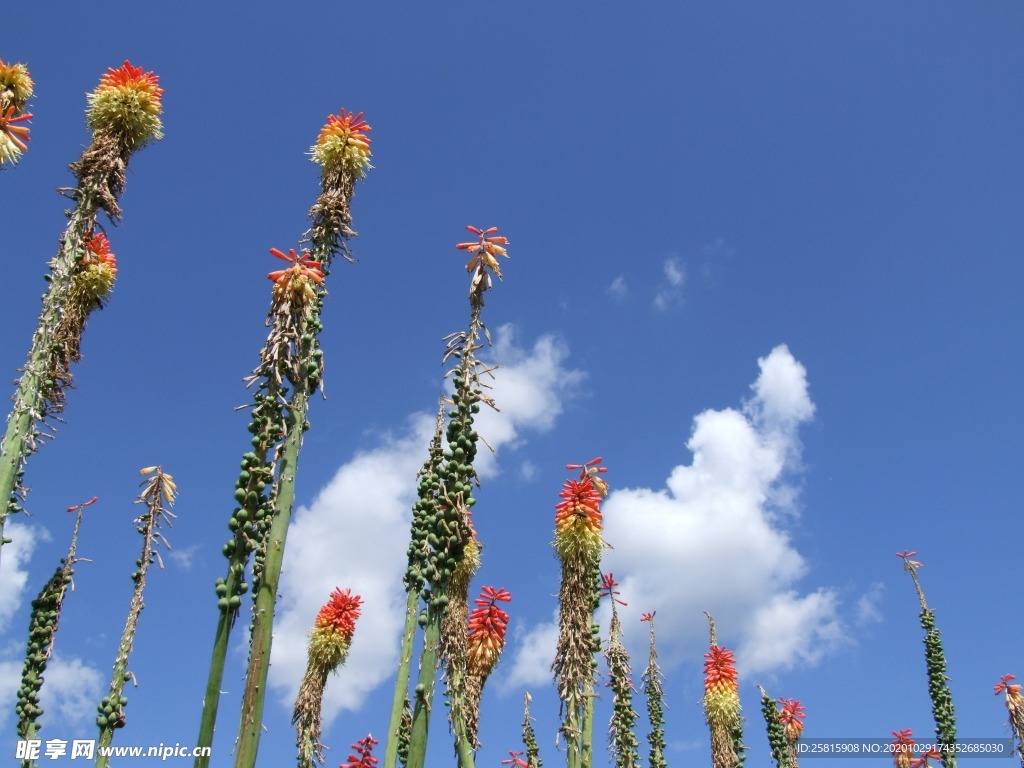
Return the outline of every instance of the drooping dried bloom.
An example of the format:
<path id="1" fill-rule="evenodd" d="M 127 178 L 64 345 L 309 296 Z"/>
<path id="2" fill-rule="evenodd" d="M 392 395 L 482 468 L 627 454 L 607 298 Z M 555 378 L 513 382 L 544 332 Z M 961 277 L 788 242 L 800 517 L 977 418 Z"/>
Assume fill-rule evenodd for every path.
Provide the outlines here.
<path id="1" fill-rule="evenodd" d="M 25 108 L 29 99 L 33 96 L 33 84 L 26 65 L 19 63 L 7 64 L 0 58 L 0 111 L 10 107 L 14 108 L 15 113 L 21 113 Z"/>
<path id="2" fill-rule="evenodd" d="M 708 613 L 710 626 L 711 640 L 709 652 L 705 655 L 704 672 L 705 690 L 703 700 L 706 719 L 710 729 L 713 766 L 717 768 L 737 768 L 742 762 L 742 729 L 740 715 L 740 703 L 738 691 L 738 679 L 733 652 L 717 645 L 713 620 Z"/>
<path id="3" fill-rule="evenodd" d="M 1016 679 L 1013 674 L 1002 675 L 999 682 L 994 688 L 995 695 L 1005 693 L 1005 702 L 1008 710 L 1010 724 L 1016 743 L 1017 752 L 1022 764 L 1022 768 L 1024 768 L 1024 696 L 1021 684 L 1014 684 L 1010 682 Z"/>
<path id="4" fill-rule="evenodd" d="M 30 113 L 16 114 L 15 106 L 4 107 L 0 105 L 0 167 L 9 163 L 13 164 L 17 162 L 21 154 L 28 149 L 27 144 L 30 140 L 28 126 L 20 124 L 28 121 L 34 116 Z"/>
<path id="5" fill-rule="evenodd" d="M 360 596 L 351 594 L 351 590 L 335 588 L 326 604 L 322 606 L 309 633 L 307 669 L 301 684 L 293 712 L 292 722 L 297 730 L 298 765 L 302 768 L 312 768 L 315 760 L 324 763 L 323 746 L 319 740 L 321 732 L 321 706 L 328 675 L 338 669 L 345 660 L 351 643 L 356 621 L 360 616 L 362 601 Z"/>
<path id="6" fill-rule="evenodd" d="M 354 114 L 341 108 L 339 115 L 329 115 L 326 123 L 321 130 L 317 142 L 310 150 L 313 161 L 323 166 L 325 171 L 344 167 L 357 178 L 362 178 L 368 169 L 372 168 L 369 161 L 371 157 L 370 149 L 371 139 L 364 133 L 371 130 L 371 126 L 363 119 L 363 113 Z"/>
<path id="7" fill-rule="evenodd" d="M 103 75 L 97 88 L 87 96 L 89 107 L 87 113 L 87 124 L 98 134 L 112 135 L 122 141 L 131 152 L 152 140 L 162 138 L 162 124 L 160 117 L 162 110 L 161 100 L 164 90 L 158 86 L 158 77 L 152 72 L 143 72 L 142 67 L 133 67 L 127 59 L 118 69 L 110 69 Z"/>
<path id="8" fill-rule="evenodd" d="M 912 764 L 914 757 L 914 749 L 916 742 L 913 738 L 911 729 L 903 729 L 899 731 L 892 731 L 892 735 L 895 737 L 891 744 L 891 749 L 893 756 L 895 768 L 912 768 Z"/>
<path id="9" fill-rule="evenodd" d="M 956 768 L 957 763 L 956 756 L 956 715 L 946 673 L 947 665 L 941 639 L 941 635 L 936 626 L 934 612 L 929 608 L 916 571 L 922 566 L 921 562 L 910 559 L 918 553 L 911 551 L 904 551 L 895 554 L 903 560 L 904 570 L 910 573 L 922 607 L 918 618 L 925 633 L 924 641 L 929 693 L 935 725 L 936 741 L 942 748 L 941 758 L 945 768 Z"/>
<path id="10" fill-rule="evenodd" d="M 371 755 L 373 747 L 380 742 L 369 735 L 351 746 L 356 754 L 350 754 L 345 763 L 340 766 L 340 768 L 372 768 L 378 764 L 378 760 Z"/>

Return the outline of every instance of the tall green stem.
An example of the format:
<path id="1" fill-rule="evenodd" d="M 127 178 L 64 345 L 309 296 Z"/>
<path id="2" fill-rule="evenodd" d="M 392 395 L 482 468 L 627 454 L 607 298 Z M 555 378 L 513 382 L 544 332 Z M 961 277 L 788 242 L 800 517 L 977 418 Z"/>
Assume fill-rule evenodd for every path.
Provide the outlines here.
<path id="1" fill-rule="evenodd" d="M 415 588 L 407 591 L 407 603 L 397 675 L 389 723 L 384 760 L 384 768 L 397 768 L 398 755 L 403 716 L 406 706 L 413 647 L 417 623 L 418 594 Z"/>

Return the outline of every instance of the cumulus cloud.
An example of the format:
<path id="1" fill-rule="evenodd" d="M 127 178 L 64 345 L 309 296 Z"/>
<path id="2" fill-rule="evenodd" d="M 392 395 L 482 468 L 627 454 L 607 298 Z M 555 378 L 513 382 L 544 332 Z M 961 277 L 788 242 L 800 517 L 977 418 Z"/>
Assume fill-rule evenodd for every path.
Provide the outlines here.
<path id="1" fill-rule="evenodd" d="M 13 541 L 3 547 L 3 567 L 0 571 L 0 626 L 7 626 L 9 621 L 22 603 L 28 578 L 27 565 L 35 549 L 38 540 L 49 540 L 49 535 L 45 529 L 16 522 L 10 522 L 5 525 L 4 535 Z"/>
<path id="2" fill-rule="evenodd" d="M 328 686 L 324 701 L 325 724 L 343 709 L 354 709 L 393 672 L 398 655 L 396 646 L 379 638 L 398 638 L 404 618 L 405 594 L 399 587 L 404 572 L 412 502 L 415 494 L 415 475 L 424 460 L 437 415 L 431 411 L 411 415 L 402 432 L 346 462 L 310 506 L 297 509 L 289 532 L 269 681 L 290 707 L 306 665 L 306 636 L 316 614 L 335 586 L 350 587 L 364 598 L 364 607 L 346 664 Z M 510 325 L 498 329 L 490 358 L 500 366 L 491 391 L 502 412 L 481 411 L 475 425 L 497 453 L 522 443 L 524 432 L 551 430 L 566 401 L 581 381 L 584 373 L 566 367 L 567 350 L 563 342 L 553 336 L 543 336 L 528 349 L 519 346 Z M 489 450 L 482 449 L 476 465 L 482 476 L 499 470 Z M 375 541 L 372 548 L 361 543 Z"/>
<path id="3" fill-rule="evenodd" d="M 612 282 L 606 290 L 606 291 L 614 300 L 619 301 L 623 300 L 628 292 L 628 289 L 624 275 L 618 275 Z"/>
<path id="4" fill-rule="evenodd" d="M 660 311 L 664 311 L 679 305 L 682 300 L 682 291 L 686 276 L 684 267 L 677 257 L 668 257 L 663 264 L 664 281 L 658 290 L 653 301 L 654 308 Z"/>
<path id="5" fill-rule="evenodd" d="M 701 611 L 709 610 L 716 618 L 720 642 L 738 650 L 738 662 L 747 673 L 813 664 L 838 645 L 842 636 L 836 592 L 822 588 L 802 595 L 795 589 L 807 568 L 781 523 L 794 518 L 777 514 L 780 508 L 793 509 L 796 487 L 788 484 L 801 456 L 797 428 L 813 416 L 814 406 L 809 396 L 805 369 L 783 345 L 758 361 L 760 371 L 750 399 L 737 408 L 704 411 L 695 417 L 688 445 L 692 461 L 674 467 L 662 489 L 630 488 L 612 491 L 605 503 L 605 537 L 613 547 L 605 556 L 602 570 L 614 572 L 629 605 L 621 609 L 626 630 L 645 611 L 656 610 L 660 652 L 665 666 L 698 660 L 707 643 L 707 626 Z M 549 644 L 547 657 L 537 660 L 523 650 L 512 664 L 515 677 L 526 682 L 546 674 L 554 646 Z M 545 623 L 526 634 L 525 649 L 550 637 L 554 625 Z M 642 631 L 631 635 L 642 640 Z"/>
<path id="6" fill-rule="evenodd" d="M 859 625 L 871 623 L 877 623 L 882 621 L 882 616 L 878 608 L 878 605 L 884 595 L 885 587 L 883 583 L 879 582 L 874 582 L 870 586 L 867 592 L 858 599 L 856 606 L 856 620 Z"/>
<path id="7" fill-rule="evenodd" d="M 49 661 L 44 676 L 40 704 L 50 720 L 56 712 L 65 726 L 77 726 L 91 720 L 95 714 L 95 704 L 102 694 L 102 680 L 100 671 L 75 656 L 67 660 L 56 654 Z M 0 700 L 11 703 L 0 716 L 0 725 L 4 724 L 9 714 L 13 720 L 14 704 L 20 686 L 23 669 L 23 658 L 9 658 L 0 662 Z M 13 656 L 16 651 L 12 648 L 7 650 Z"/>

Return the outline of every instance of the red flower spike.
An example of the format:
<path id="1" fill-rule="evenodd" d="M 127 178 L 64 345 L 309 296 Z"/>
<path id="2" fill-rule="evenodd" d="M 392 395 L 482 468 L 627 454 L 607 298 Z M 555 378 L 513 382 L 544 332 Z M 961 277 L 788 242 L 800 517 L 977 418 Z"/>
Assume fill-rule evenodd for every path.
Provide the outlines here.
<path id="1" fill-rule="evenodd" d="M 509 765 L 515 768 L 529 768 L 529 764 L 521 758 L 523 751 L 517 751 L 509 750 L 509 758 L 501 761 L 501 765 Z"/>
<path id="2" fill-rule="evenodd" d="M 372 768 L 378 764 L 378 759 L 371 755 L 373 747 L 379 743 L 378 740 L 372 738 L 372 734 L 352 745 L 352 749 L 355 750 L 356 754 L 350 754 L 347 759 L 347 762 L 341 765 L 340 768 Z"/>
<path id="3" fill-rule="evenodd" d="M 653 611 L 648 613 L 642 613 L 640 621 L 643 622 L 648 622 L 653 621 L 657 611 Z"/>
<path id="4" fill-rule="evenodd" d="M 93 498 L 88 501 L 79 504 L 71 507 L 68 507 L 66 511 L 70 513 L 91 505 L 95 504 L 98 500 L 98 496 L 94 496 Z"/>
<path id="5" fill-rule="evenodd" d="M 362 597 L 351 594 L 351 589 L 347 588 L 343 591 L 336 587 L 329 600 L 320 610 L 315 620 L 315 627 L 325 629 L 329 629 L 350 639 L 355 628 L 355 623 L 361 614 Z"/>
<path id="6" fill-rule="evenodd" d="M 150 90 L 159 101 L 165 90 L 158 87 L 159 78 L 152 72 L 143 73 L 143 67 L 133 67 L 127 59 L 118 69 L 108 68 L 108 72 L 101 77 L 99 89 L 130 87 L 138 89 L 143 84 L 146 90 Z"/>
<path id="7" fill-rule="evenodd" d="M 719 683 L 724 683 L 733 689 L 738 688 L 738 678 L 735 666 L 735 660 L 733 652 L 718 646 L 711 646 L 710 650 L 705 656 L 704 670 L 705 678 L 705 691 L 713 688 Z"/>
<path id="8" fill-rule="evenodd" d="M 467 230 L 478 235 L 478 241 L 455 244 L 457 249 L 468 251 L 472 256 L 466 267 L 467 273 L 483 268 L 491 269 L 501 279 L 501 274 L 496 255 L 507 256 L 507 251 L 503 246 L 509 243 L 508 238 L 503 236 L 486 237 L 498 231 L 498 227 L 492 227 L 485 230 L 467 225 Z"/>
<path id="9" fill-rule="evenodd" d="M 929 760 L 941 760 L 942 756 L 942 752 L 937 747 L 930 747 L 926 752 L 922 753 L 920 757 L 913 760 L 909 763 L 909 768 L 929 768 L 930 764 Z"/>
<path id="10" fill-rule="evenodd" d="M 918 568 L 923 567 L 919 561 L 911 560 L 910 558 L 916 555 L 917 551 L 909 551 L 905 550 L 902 552 L 897 552 L 896 555 L 904 560 L 904 566 L 905 570 L 909 570 L 912 568 Z"/>

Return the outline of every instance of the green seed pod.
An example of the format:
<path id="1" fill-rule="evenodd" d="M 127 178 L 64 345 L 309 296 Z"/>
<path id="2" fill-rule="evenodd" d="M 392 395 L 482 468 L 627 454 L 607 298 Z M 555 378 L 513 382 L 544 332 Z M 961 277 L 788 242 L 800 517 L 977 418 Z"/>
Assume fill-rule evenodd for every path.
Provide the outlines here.
<path id="1" fill-rule="evenodd" d="M 224 597 L 227 595 L 228 589 L 226 584 L 221 583 L 215 586 L 215 592 L 218 597 Z"/>
<path id="2" fill-rule="evenodd" d="M 243 503 L 246 497 L 246 492 L 244 488 L 239 488 L 235 490 L 234 495 L 235 500 L 240 504 Z"/>
<path id="3" fill-rule="evenodd" d="M 228 599 L 225 597 L 218 599 L 218 607 L 220 611 L 225 612 L 228 610 Z"/>
<path id="4" fill-rule="evenodd" d="M 239 608 L 241 604 L 241 599 L 237 594 L 228 599 L 228 604 L 230 608 L 235 609 Z"/>

